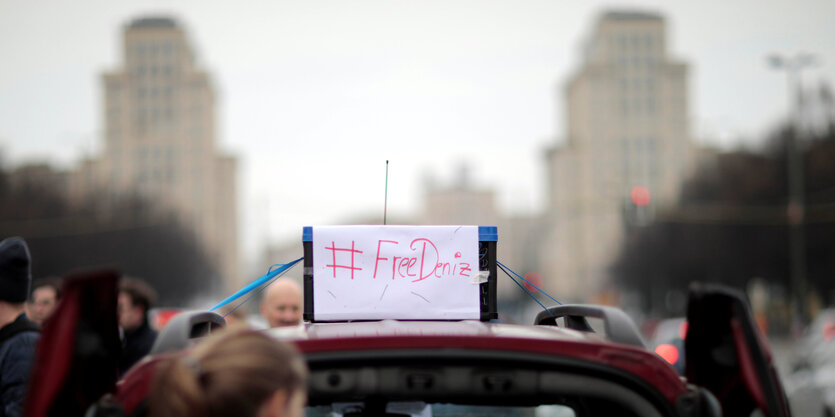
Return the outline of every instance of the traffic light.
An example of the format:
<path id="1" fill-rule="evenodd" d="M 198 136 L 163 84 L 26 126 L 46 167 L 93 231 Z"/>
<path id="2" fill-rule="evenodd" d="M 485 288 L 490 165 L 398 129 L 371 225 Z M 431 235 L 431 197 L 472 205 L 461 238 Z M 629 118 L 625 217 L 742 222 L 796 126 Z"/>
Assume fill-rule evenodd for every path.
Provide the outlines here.
<path id="1" fill-rule="evenodd" d="M 651 199 L 651 195 L 649 190 L 645 187 L 636 185 L 632 189 L 630 195 L 631 201 L 634 205 L 640 207 L 649 206 Z"/>
<path id="2" fill-rule="evenodd" d="M 652 203 L 651 191 L 646 187 L 640 185 L 636 185 L 631 188 L 629 196 L 624 203 L 623 214 L 625 225 L 628 227 L 641 227 L 646 226 L 651 223 L 654 217 L 654 207 Z"/>

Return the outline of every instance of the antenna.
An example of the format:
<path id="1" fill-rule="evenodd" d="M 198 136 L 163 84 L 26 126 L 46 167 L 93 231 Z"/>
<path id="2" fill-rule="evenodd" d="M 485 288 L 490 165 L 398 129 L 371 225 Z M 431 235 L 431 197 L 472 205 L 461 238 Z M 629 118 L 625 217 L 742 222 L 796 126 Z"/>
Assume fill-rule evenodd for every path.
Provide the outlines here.
<path id="1" fill-rule="evenodd" d="M 384 212 L 383 225 L 386 225 L 387 205 L 387 196 L 388 174 L 388 170 L 389 160 L 386 160 L 386 166 L 385 183 L 384 204 Z"/>

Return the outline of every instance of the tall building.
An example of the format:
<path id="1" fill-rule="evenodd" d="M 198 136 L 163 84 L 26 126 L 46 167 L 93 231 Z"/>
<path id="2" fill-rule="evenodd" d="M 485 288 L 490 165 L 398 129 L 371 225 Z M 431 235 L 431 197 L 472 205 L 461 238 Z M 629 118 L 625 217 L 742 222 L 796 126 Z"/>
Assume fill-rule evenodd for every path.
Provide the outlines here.
<path id="1" fill-rule="evenodd" d="M 174 212 L 182 223 L 194 231 L 196 239 L 203 244 L 210 258 L 215 261 L 229 287 L 238 287 L 236 158 L 218 152 L 215 127 L 214 91 L 208 74 L 195 65 L 195 55 L 184 31 L 175 20 L 165 17 L 147 17 L 133 20 L 125 27 L 123 36 L 123 67 L 103 74 L 104 96 L 104 143 L 102 155 L 84 162 L 76 176 L 76 192 L 102 191 L 111 196 L 140 193 L 162 209 Z"/>
<path id="2" fill-rule="evenodd" d="M 570 300 L 587 300 L 602 291 L 608 277 L 607 267 L 616 257 L 626 231 L 651 221 L 654 209 L 675 202 L 681 184 L 692 168 L 692 154 L 688 123 L 687 65 L 670 58 L 667 47 L 665 21 L 659 14 L 627 11 L 611 11 L 601 15 L 584 47 L 583 61 L 579 70 L 568 80 L 565 92 L 567 100 L 567 137 L 564 143 L 549 150 L 547 154 L 548 205 L 545 216 L 546 238 L 540 248 L 540 268 L 550 289 Z"/>
<path id="3" fill-rule="evenodd" d="M 462 162 L 458 167 L 453 180 L 448 185 L 439 185 L 436 178 L 428 172 L 424 180 L 423 212 L 421 216 L 421 223 L 429 225 L 473 225 L 496 226 L 500 217 L 495 202 L 496 198 L 494 190 L 477 187 L 472 180 L 470 167 Z"/>

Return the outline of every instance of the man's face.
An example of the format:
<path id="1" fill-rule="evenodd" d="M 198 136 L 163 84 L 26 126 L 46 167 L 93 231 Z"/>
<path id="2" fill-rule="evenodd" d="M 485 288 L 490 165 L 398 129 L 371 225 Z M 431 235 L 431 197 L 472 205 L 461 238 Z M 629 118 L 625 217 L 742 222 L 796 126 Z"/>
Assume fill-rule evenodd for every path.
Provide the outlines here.
<path id="1" fill-rule="evenodd" d="M 144 311 L 142 307 L 138 305 L 134 305 L 129 295 L 125 293 L 119 293 L 117 303 L 117 308 L 119 324 L 122 328 L 129 331 L 138 328 L 142 323 L 144 319 Z"/>
<path id="2" fill-rule="evenodd" d="M 261 314 L 268 323 L 270 327 L 289 326 L 294 326 L 299 324 L 302 319 L 301 297 L 297 292 L 288 290 L 271 293 L 267 299 L 265 299 L 261 306 Z"/>
<path id="3" fill-rule="evenodd" d="M 34 290 L 32 296 L 32 301 L 30 305 L 30 319 L 37 324 L 42 325 L 52 312 L 56 305 L 57 301 L 56 293 L 55 289 L 50 286 L 43 286 Z"/>

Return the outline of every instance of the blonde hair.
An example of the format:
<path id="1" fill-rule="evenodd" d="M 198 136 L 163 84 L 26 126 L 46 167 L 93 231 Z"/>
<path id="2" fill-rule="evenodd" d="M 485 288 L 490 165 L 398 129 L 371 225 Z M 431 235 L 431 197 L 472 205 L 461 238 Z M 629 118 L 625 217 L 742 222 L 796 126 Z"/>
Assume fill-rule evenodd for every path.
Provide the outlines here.
<path id="1" fill-rule="evenodd" d="M 150 416 L 155 417 L 180 416 L 206 417 L 225 416 L 256 416 L 261 406 L 277 391 L 284 390 L 290 396 L 300 389 L 306 389 L 308 373 L 306 365 L 295 347 L 288 343 L 276 340 L 258 331 L 244 329 L 220 333 L 197 345 L 190 353 L 167 360 L 156 373 L 149 398 Z"/>

